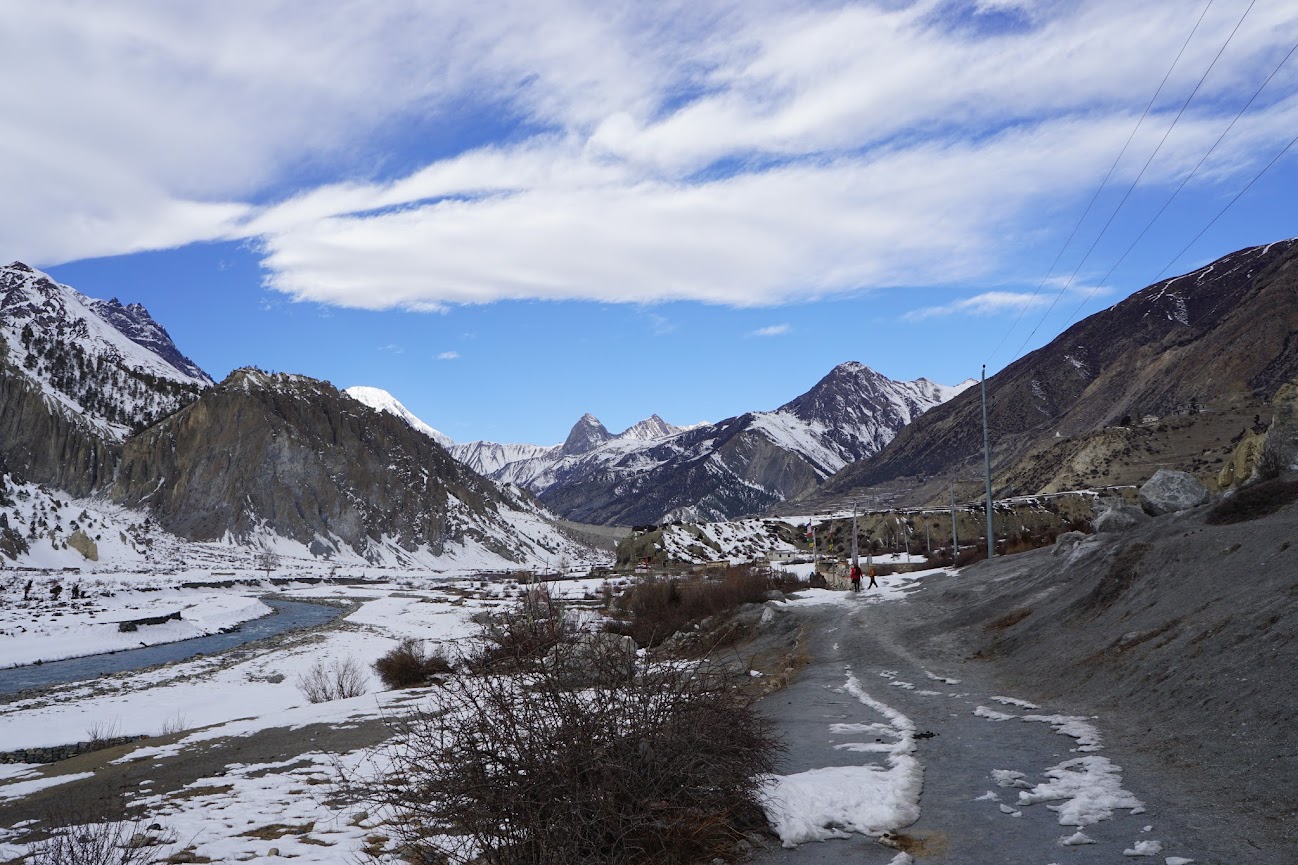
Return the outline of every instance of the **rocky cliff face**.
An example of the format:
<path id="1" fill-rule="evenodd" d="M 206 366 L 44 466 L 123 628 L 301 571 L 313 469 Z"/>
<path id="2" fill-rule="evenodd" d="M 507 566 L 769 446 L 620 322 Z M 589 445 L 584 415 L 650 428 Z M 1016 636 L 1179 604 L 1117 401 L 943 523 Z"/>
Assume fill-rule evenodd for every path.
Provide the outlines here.
<path id="1" fill-rule="evenodd" d="M 193 540 L 248 539 L 267 529 L 303 544 L 316 555 L 329 556 L 346 547 L 375 561 L 391 548 L 440 556 L 448 544 L 472 541 L 508 558 L 522 558 L 527 552 L 510 523 L 527 509 L 453 459 L 443 448 L 396 416 L 371 409 L 322 381 L 243 368 L 232 375 L 193 404 L 126 442 L 111 492 L 116 501 L 147 510 L 167 529 Z"/>
<path id="2" fill-rule="evenodd" d="M 1188 415 L 1222 401 L 1267 400 L 1298 371 L 1298 239 L 1235 252 L 1199 270 L 1149 286 L 1112 307 L 1079 322 L 1046 346 L 1021 358 L 987 381 L 994 471 L 1007 471 L 1032 451 L 1043 460 L 1054 440 L 1086 435 L 1129 418 L 1137 424 L 1142 416 Z M 906 486 L 916 501 L 925 501 L 945 487 L 944 479 L 978 472 L 982 446 L 980 389 L 972 388 L 907 426 L 876 458 L 847 468 L 828 482 L 820 494 L 840 497 L 883 485 Z"/>

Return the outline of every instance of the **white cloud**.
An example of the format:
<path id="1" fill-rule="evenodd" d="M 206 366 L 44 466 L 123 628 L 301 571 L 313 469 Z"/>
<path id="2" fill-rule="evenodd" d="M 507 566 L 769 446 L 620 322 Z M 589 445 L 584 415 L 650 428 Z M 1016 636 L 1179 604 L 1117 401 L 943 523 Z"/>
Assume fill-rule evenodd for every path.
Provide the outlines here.
<path id="1" fill-rule="evenodd" d="M 461 358 L 459 351 L 449 350 L 440 353 L 436 355 L 436 359 L 441 360 L 453 360 Z"/>
<path id="2" fill-rule="evenodd" d="M 233 0 L 224 4 L 16 0 L 5 14 L 11 36 L 0 58 L 0 74 L 25 86 L 0 89 L 7 134 L 0 142 L 0 247 L 37 265 L 229 237 L 256 240 L 270 286 L 294 298 L 348 307 L 432 309 L 518 297 L 645 303 L 684 299 L 739 306 L 769 305 L 890 286 L 974 283 L 1013 254 L 1005 241 L 1038 223 L 1042 205 L 1058 206 L 1094 189 L 1192 23 L 1179 2 L 978 0 L 977 11 L 1019 13 L 1024 25 L 1000 33 L 947 24 L 939 1 L 847 6 L 774 0 L 686 3 L 391 0 L 324 6 L 299 0 Z M 1298 7 L 1276 2 L 1256 7 L 1144 182 L 1177 182 L 1298 34 Z M 1298 126 L 1292 74 L 1242 122 L 1202 175 L 1211 184 L 1252 169 Z M 1240 12 L 1215 5 L 1131 152 L 1148 151 Z M 507 143 L 483 145 L 474 127 L 481 116 L 513 131 Z M 1144 159 L 1125 159 L 1116 179 L 1129 182 Z M 421 159 L 409 142 L 426 140 L 442 157 Z M 969 300 L 968 312 L 994 308 L 993 292 Z M 391 173 L 385 160 L 414 167 Z"/>
<path id="3" fill-rule="evenodd" d="M 944 305 L 926 307 L 906 313 L 903 318 L 909 321 L 921 321 L 925 319 L 960 314 L 968 314 L 986 316 L 1047 306 L 1051 299 L 1049 295 L 999 291 L 985 292 Z"/>
<path id="4" fill-rule="evenodd" d="M 780 324 L 763 327 L 753 331 L 748 335 L 758 337 L 767 337 L 787 334 L 790 330 L 789 324 Z"/>

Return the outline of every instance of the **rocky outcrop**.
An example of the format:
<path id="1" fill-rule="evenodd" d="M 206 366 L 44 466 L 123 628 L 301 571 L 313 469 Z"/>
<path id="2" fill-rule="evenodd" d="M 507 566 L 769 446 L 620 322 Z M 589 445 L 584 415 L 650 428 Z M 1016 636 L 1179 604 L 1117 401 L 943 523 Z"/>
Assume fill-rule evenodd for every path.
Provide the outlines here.
<path id="1" fill-rule="evenodd" d="M 1272 401 L 1273 415 L 1271 424 L 1266 435 L 1266 444 L 1275 450 L 1276 455 L 1285 470 L 1298 470 L 1298 382 L 1293 382 L 1280 387 Z"/>
<path id="2" fill-rule="evenodd" d="M 88 536 L 82 529 L 77 529 L 67 538 L 67 545 L 77 551 L 88 561 L 99 561 L 98 547 L 95 541 Z"/>
<path id="3" fill-rule="evenodd" d="M 1141 507 L 1147 515 L 1156 516 L 1186 510 L 1207 503 L 1211 497 L 1210 491 L 1194 476 L 1184 472 L 1160 469 L 1140 488 L 1139 495 Z"/>
<path id="4" fill-rule="evenodd" d="M 1251 477 L 1265 441 L 1265 436 L 1249 431 L 1235 448 L 1230 458 L 1220 471 L 1217 478 L 1218 488 L 1225 489 L 1243 483 Z"/>
<path id="5" fill-rule="evenodd" d="M 504 505 L 501 491 L 454 460 L 444 449 L 391 414 L 375 411 L 320 380 L 244 369 L 235 372 L 193 404 L 127 442 L 110 492 L 119 503 L 148 510 L 162 526 L 188 539 L 247 538 L 263 527 L 306 545 L 315 555 L 328 556 L 344 544 L 362 555 L 373 555 L 385 538 L 410 551 L 422 548 L 436 556 L 448 541 L 462 541 L 469 535 L 510 558 L 506 530 L 493 540 L 475 522 Z"/>

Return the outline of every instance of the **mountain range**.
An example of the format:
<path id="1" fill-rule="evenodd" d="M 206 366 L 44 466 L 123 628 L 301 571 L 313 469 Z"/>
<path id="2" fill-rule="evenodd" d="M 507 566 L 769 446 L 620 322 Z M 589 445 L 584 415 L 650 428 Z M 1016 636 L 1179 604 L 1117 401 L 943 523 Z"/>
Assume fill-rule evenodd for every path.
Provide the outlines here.
<path id="1" fill-rule="evenodd" d="M 197 550 L 278 550 L 306 558 L 424 568 L 494 568 L 590 555 L 570 523 L 632 524 L 721 520 L 779 510 L 803 512 L 859 500 L 915 506 L 976 497 L 981 489 L 982 388 L 891 380 L 858 362 L 841 363 L 803 394 L 770 411 L 751 411 L 713 423 L 677 428 L 655 414 L 616 435 L 587 413 L 560 445 L 454 443 L 379 388 L 339 389 L 315 378 L 244 368 L 217 383 L 187 357 L 142 306 L 88 297 L 19 262 L 0 269 L 0 557 L 57 564 L 116 548 L 133 561 L 195 560 Z M 1211 482 L 1244 476 L 1272 417 L 1298 412 L 1278 397 L 1298 375 L 1298 238 L 1241 250 L 1188 274 L 1161 281 L 1078 323 L 985 381 L 997 497 L 1141 482 L 1159 468 L 1184 468 Z"/>
<path id="2" fill-rule="evenodd" d="M 488 478 L 525 487 L 556 513 L 578 522 L 610 524 L 646 524 L 673 521 L 700 522 L 755 515 L 812 490 L 844 466 L 877 453 L 907 424 L 924 412 L 963 391 L 973 380 L 952 387 L 921 380 L 896 382 L 860 363 L 841 363 L 805 393 L 770 412 L 749 412 L 717 422 L 679 428 L 654 415 L 615 435 L 590 413 L 577 420 L 563 444 L 544 446 L 474 442 L 449 446 L 452 455 Z M 352 393 L 377 408 L 405 417 L 410 413 L 384 391 L 351 389 Z"/>

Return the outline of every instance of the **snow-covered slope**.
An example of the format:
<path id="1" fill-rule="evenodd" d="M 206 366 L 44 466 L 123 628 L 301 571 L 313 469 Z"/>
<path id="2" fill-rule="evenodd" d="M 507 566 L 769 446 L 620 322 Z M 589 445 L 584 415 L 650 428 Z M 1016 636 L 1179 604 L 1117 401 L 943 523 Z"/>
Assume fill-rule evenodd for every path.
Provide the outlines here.
<path id="1" fill-rule="evenodd" d="M 411 427 L 427 436 L 444 447 L 449 448 L 455 444 L 452 439 L 429 425 L 410 412 L 405 406 L 387 391 L 379 388 L 364 386 L 354 386 L 345 389 L 344 393 L 377 410 L 389 413 L 407 422 Z"/>
<path id="2" fill-rule="evenodd" d="M 298 574 L 327 572 L 342 567 L 398 569 L 448 573 L 539 567 L 548 562 L 597 563 L 607 556 L 566 537 L 551 523 L 551 516 L 521 496 L 506 493 L 502 505 L 492 512 L 478 511 L 458 501 L 451 501 L 446 520 L 458 527 L 457 538 L 444 543 L 441 551 L 402 543 L 400 539 L 386 535 L 372 541 L 363 553 L 339 542 L 326 558 L 318 555 L 308 545 L 279 534 L 264 520 L 246 537 L 227 536 L 217 541 L 192 541 L 168 531 L 143 510 L 113 504 L 100 497 L 79 498 L 39 485 L 19 482 L 0 473 L 0 565 L 60 571 L 72 567 L 84 573 L 193 573 L 203 576 L 212 571 L 259 571 L 261 553 L 268 549 L 280 556 L 282 569 Z"/>
<path id="3" fill-rule="evenodd" d="M 105 301 L 90 298 L 19 262 L 0 268 L 0 336 L 10 369 L 36 383 L 49 404 L 89 424 L 100 436 L 115 442 L 188 404 L 213 383 L 209 376 L 178 351 L 165 330 L 138 304 L 123 306 L 117 300 Z"/>

